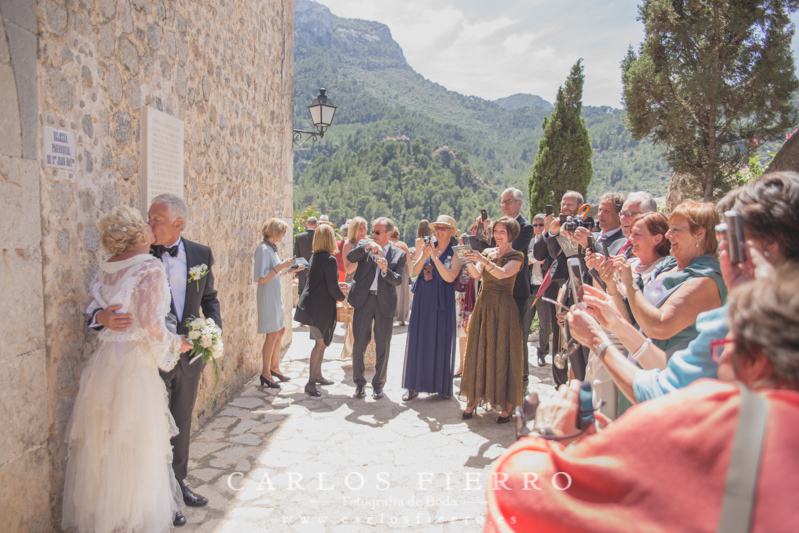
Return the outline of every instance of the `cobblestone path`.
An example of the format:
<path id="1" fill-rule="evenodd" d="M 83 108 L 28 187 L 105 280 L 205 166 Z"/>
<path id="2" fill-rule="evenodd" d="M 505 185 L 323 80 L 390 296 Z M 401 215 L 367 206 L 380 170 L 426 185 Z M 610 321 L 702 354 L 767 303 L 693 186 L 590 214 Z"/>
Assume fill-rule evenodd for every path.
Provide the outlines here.
<path id="1" fill-rule="evenodd" d="M 284 356 L 280 367 L 293 379 L 277 391 L 259 387 L 255 378 L 242 393 L 225 404 L 192 438 L 188 485 L 211 500 L 207 508 L 185 509 L 188 525 L 175 531 L 230 532 L 292 531 L 303 532 L 377 532 L 402 530 L 458 533 L 481 531 L 485 512 L 484 493 L 490 465 L 515 439 L 514 423 L 496 425 L 497 412 L 478 411 L 468 423 L 460 420 L 464 402 L 424 395 L 403 404 L 401 382 L 407 328 L 395 326 L 384 398 L 374 401 L 368 384 L 366 398 L 353 399 L 354 386 L 351 380 L 351 361 L 337 359 L 343 345 L 343 330 L 339 327 L 323 362 L 323 374 L 337 383 L 323 388 L 322 398 L 311 398 L 303 392 L 312 344 L 307 330 L 294 322 L 294 342 Z M 544 397 L 553 395 L 550 366 L 531 368 L 531 388 Z"/>

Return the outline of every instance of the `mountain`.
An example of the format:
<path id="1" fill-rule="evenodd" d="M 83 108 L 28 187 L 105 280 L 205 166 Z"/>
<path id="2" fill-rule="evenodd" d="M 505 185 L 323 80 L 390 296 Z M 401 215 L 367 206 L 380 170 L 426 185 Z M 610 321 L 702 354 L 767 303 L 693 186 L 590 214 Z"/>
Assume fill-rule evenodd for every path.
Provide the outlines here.
<path id="1" fill-rule="evenodd" d="M 322 140 L 294 148 L 294 209 L 312 205 L 324 212 L 337 224 L 356 215 L 366 215 L 365 206 L 400 222 L 403 239 L 409 239 L 420 217 L 434 219 L 447 208 L 463 230 L 478 216 L 480 207 L 497 216 L 499 194 L 511 185 L 525 192 L 542 132 L 542 119 L 551 112 L 553 106 L 538 96 L 518 94 L 494 101 L 458 94 L 424 78 L 410 67 L 387 26 L 376 22 L 336 17 L 326 7 L 309 0 L 295 0 L 295 129 L 310 129 L 307 107 L 321 86 L 327 88 L 327 96 L 339 107 L 333 124 Z M 594 203 L 603 192 L 644 189 L 657 196 L 665 194 L 671 172 L 652 144 L 634 142 L 623 125 L 623 111 L 611 107 L 582 107 L 592 140 L 594 173 L 587 197 Z M 430 169 L 436 168 L 441 152 L 454 155 L 459 164 L 458 176 L 440 175 L 442 182 L 453 183 L 464 192 L 448 199 L 444 206 L 425 200 L 423 205 L 408 192 L 418 187 L 436 196 L 425 182 Z M 403 198 L 377 198 L 387 189 Z M 418 141 L 419 151 L 409 158 L 411 144 Z M 449 170 L 446 156 L 440 168 Z M 385 150 L 382 143 L 390 143 L 393 148 Z M 397 182 L 403 183 L 401 191 L 394 188 Z M 477 203 L 465 201 L 470 194 Z M 427 165 L 422 174 L 418 165 Z M 341 203 L 344 197 L 354 204 Z"/>

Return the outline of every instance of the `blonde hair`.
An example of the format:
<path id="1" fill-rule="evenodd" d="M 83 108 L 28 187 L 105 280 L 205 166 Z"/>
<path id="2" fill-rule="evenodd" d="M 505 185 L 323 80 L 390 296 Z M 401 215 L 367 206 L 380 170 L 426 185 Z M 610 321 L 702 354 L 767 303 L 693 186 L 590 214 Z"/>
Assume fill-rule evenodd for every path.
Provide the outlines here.
<path id="1" fill-rule="evenodd" d="M 106 252 L 112 255 L 119 255 L 142 241 L 146 225 L 141 214 L 137 209 L 123 205 L 116 207 L 101 217 L 96 226 L 101 231 L 101 245 Z"/>
<path id="2" fill-rule="evenodd" d="M 273 243 L 283 235 L 284 235 L 288 228 L 288 224 L 281 220 L 276 218 L 269 218 L 264 225 L 262 229 L 262 233 L 264 240 L 268 239 Z"/>
<path id="3" fill-rule="evenodd" d="M 352 219 L 350 223 L 348 237 L 347 235 L 347 240 L 354 244 L 356 241 L 359 232 L 362 225 L 367 225 L 367 221 L 363 218 L 358 216 Z"/>
<path id="4" fill-rule="evenodd" d="M 312 245 L 312 253 L 325 252 L 331 253 L 336 253 L 338 250 L 335 239 L 335 233 L 331 225 L 325 224 L 320 224 L 320 226 L 315 230 Z"/>

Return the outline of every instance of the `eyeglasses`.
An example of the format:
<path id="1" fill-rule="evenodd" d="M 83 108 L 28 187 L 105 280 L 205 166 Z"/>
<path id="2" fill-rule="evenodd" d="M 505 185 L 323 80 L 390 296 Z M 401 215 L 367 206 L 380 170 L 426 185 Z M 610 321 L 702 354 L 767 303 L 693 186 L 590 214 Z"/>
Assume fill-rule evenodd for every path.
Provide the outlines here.
<path id="1" fill-rule="evenodd" d="M 737 341 L 734 339 L 724 338 L 711 341 L 710 344 L 711 358 L 712 356 L 713 361 L 718 362 L 724 350 L 726 345 L 730 344 L 737 345 Z"/>
<path id="2" fill-rule="evenodd" d="M 501 204 L 506 206 L 516 202 L 520 200 L 511 199 L 509 200 L 503 200 L 500 202 Z"/>
<path id="3" fill-rule="evenodd" d="M 373 232 L 371 232 L 375 235 L 380 235 L 385 232 L 379 230 L 373 229 Z"/>
<path id="4" fill-rule="evenodd" d="M 533 224 L 534 227 L 544 227 L 544 224 L 542 223 L 540 224 Z"/>
<path id="5" fill-rule="evenodd" d="M 622 211 L 620 214 L 621 217 L 632 218 L 642 213 L 639 212 L 636 212 Z"/>

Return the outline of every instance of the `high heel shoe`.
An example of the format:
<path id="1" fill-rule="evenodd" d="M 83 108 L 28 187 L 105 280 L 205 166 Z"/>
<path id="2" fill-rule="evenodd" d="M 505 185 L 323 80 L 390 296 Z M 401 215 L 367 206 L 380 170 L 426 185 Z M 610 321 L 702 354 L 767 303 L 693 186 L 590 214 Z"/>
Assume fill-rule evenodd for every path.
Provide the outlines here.
<path id="1" fill-rule="evenodd" d="M 270 372 L 272 376 L 277 378 L 280 382 L 286 382 L 290 381 L 290 377 L 283 375 L 272 370 L 270 370 Z"/>
<path id="2" fill-rule="evenodd" d="M 327 386 L 335 384 L 334 383 L 334 381 L 326 379 L 327 378 L 321 377 L 317 377 L 314 383 Z"/>
<path id="3" fill-rule="evenodd" d="M 464 410 L 462 414 L 462 420 L 468 420 L 473 418 L 474 411 L 474 407 L 471 411 L 468 411 Z"/>
<path id="4" fill-rule="evenodd" d="M 511 417 L 510 412 L 509 414 L 503 417 L 504 416 L 499 416 L 496 421 L 497 425 L 498 424 L 508 423 L 510 421 Z"/>
<path id="5" fill-rule="evenodd" d="M 314 397 L 321 397 L 322 395 L 320 391 L 312 384 L 307 384 L 305 387 L 305 392 L 311 396 Z"/>
<path id="6" fill-rule="evenodd" d="M 280 389 L 281 387 L 279 384 L 269 380 L 263 377 L 263 375 L 259 375 L 261 387 L 262 386 L 266 386 L 269 388 L 276 389 Z"/>

